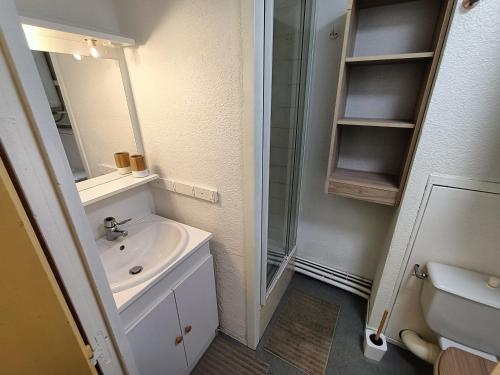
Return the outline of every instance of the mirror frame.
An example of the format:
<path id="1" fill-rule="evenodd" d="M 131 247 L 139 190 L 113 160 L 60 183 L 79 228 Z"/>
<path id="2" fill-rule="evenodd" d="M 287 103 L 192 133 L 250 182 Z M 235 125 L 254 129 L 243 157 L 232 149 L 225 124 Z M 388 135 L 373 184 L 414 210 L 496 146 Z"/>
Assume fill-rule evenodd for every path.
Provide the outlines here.
<path id="1" fill-rule="evenodd" d="M 137 153 L 144 154 L 144 147 L 135 103 L 129 74 L 123 49 L 125 47 L 134 46 L 135 40 L 131 39 L 98 32 L 93 32 L 89 35 L 89 30 L 82 29 L 37 19 L 25 17 L 20 17 L 23 27 L 27 26 L 35 32 L 32 37 L 32 41 L 27 37 L 30 50 L 36 50 L 50 53 L 51 55 L 55 53 L 64 53 L 71 54 L 73 50 L 83 55 L 88 55 L 88 48 L 83 39 L 91 37 L 105 43 L 102 48 L 105 52 L 102 58 L 116 60 L 119 67 L 132 129 L 134 139 Z M 110 172 L 75 184 L 79 192 L 121 178 L 128 176 L 126 175 L 120 175 L 115 172 Z M 86 169 L 89 168 L 84 154 L 82 157 Z M 80 151 L 81 145 L 77 142 Z"/>

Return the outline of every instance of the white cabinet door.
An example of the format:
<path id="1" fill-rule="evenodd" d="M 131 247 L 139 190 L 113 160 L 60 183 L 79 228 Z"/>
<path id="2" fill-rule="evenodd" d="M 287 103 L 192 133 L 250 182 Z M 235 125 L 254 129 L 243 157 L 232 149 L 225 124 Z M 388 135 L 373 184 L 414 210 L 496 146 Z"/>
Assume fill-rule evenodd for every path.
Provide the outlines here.
<path id="1" fill-rule="evenodd" d="M 176 344 L 176 338 L 182 336 L 179 323 L 174 295 L 171 293 L 147 314 L 128 330 L 127 334 L 135 360 L 136 364 L 141 375 L 177 375 L 186 373 L 187 369 L 186 357 L 182 341 Z"/>
<path id="2" fill-rule="evenodd" d="M 188 365 L 192 366 L 199 357 L 213 336 L 218 326 L 218 318 L 213 265 L 212 255 L 198 267 L 174 289 L 174 293 L 184 338 L 184 342 Z"/>

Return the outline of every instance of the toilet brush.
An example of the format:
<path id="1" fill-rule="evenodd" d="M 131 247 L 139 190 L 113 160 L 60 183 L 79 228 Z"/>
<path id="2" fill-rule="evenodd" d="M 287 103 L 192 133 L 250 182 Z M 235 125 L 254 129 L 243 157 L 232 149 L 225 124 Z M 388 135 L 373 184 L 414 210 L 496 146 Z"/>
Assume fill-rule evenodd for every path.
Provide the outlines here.
<path id="1" fill-rule="evenodd" d="M 383 316 L 380 323 L 376 334 L 374 340 L 376 342 L 378 342 L 384 325 L 385 325 L 385 322 L 388 315 L 388 310 L 384 310 Z"/>
<path id="2" fill-rule="evenodd" d="M 365 331 L 364 344 L 364 356 L 373 360 L 380 361 L 384 355 L 387 350 L 387 344 L 385 336 L 381 333 L 385 324 L 389 311 L 385 310 L 382 317 L 381 321 L 376 332 L 372 330 L 367 328 Z"/>

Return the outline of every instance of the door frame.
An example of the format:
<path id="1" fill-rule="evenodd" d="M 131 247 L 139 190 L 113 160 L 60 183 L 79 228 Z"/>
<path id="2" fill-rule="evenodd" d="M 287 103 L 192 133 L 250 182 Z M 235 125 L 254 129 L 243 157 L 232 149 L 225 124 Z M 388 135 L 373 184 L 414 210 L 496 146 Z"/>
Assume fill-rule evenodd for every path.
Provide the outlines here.
<path id="1" fill-rule="evenodd" d="M 2 87 L 0 94 L 0 138 L 3 151 L 19 185 L 19 193 L 23 195 L 31 211 L 73 307 L 98 361 L 103 374 L 138 374 L 137 369 L 102 265 L 99 259 L 95 242 L 68 165 L 62 145 L 32 56 L 24 35 L 19 17 L 13 0 L 0 0 L 0 72 Z"/>
<path id="2" fill-rule="evenodd" d="M 260 297 L 261 281 L 261 258 L 262 182 L 262 131 L 263 116 L 264 40 L 264 12 L 265 0 L 243 1 L 241 13 L 242 22 L 243 65 L 242 69 L 243 97 L 243 116 L 244 123 L 249 125 L 243 127 L 243 140 L 244 180 L 243 191 L 245 211 L 244 219 L 245 223 L 245 242 L 246 306 L 246 326 L 247 345 L 254 350 L 260 341 L 261 301 Z"/>
<path id="3" fill-rule="evenodd" d="M 274 0 L 265 0 L 264 11 L 263 50 L 263 92 L 262 96 L 263 104 L 263 116 L 261 125 L 262 129 L 261 131 L 262 135 L 261 139 L 256 141 L 260 141 L 262 153 L 261 200 L 261 219 L 260 224 L 261 238 L 260 249 L 261 253 L 260 276 L 260 301 L 261 305 L 265 305 L 268 296 L 267 279 L 267 261 L 268 229 L 268 224 L 269 182 L 269 174 L 271 127 L 271 115 L 272 75 L 273 41 Z M 274 280 L 278 278 L 278 270 Z"/>

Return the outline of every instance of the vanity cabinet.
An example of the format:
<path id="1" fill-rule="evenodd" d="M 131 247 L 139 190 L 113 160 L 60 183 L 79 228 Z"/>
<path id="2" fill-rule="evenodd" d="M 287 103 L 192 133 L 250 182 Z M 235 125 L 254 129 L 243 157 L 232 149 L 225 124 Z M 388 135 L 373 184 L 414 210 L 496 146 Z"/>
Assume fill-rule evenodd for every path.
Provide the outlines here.
<path id="1" fill-rule="evenodd" d="M 139 373 L 150 375 L 185 374 L 194 367 L 215 336 L 218 325 L 218 320 L 213 263 L 212 255 L 208 255 L 204 261 L 193 267 L 171 285 L 163 295 L 145 309 L 135 321 L 130 324 L 127 330 L 127 334 Z M 147 292 L 138 299 L 148 297 Z"/>
<path id="2" fill-rule="evenodd" d="M 212 258 L 210 257 L 193 272 L 189 275 L 174 288 L 174 293 L 180 324 L 184 338 L 184 344 L 188 365 L 193 366 L 204 351 L 208 340 L 213 336 L 218 324 L 218 318 L 215 289 L 215 285 Z"/>
<path id="3" fill-rule="evenodd" d="M 176 338 L 182 338 L 182 335 L 177 315 L 177 309 L 173 292 L 170 292 L 158 305 L 154 306 L 150 312 L 137 322 L 127 333 L 131 348 L 133 352 L 137 368 L 141 374 L 155 375 L 172 374 L 184 374 L 187 370 L 187 366 L 184 349 L 182 342 L 177 343 Z"/>

